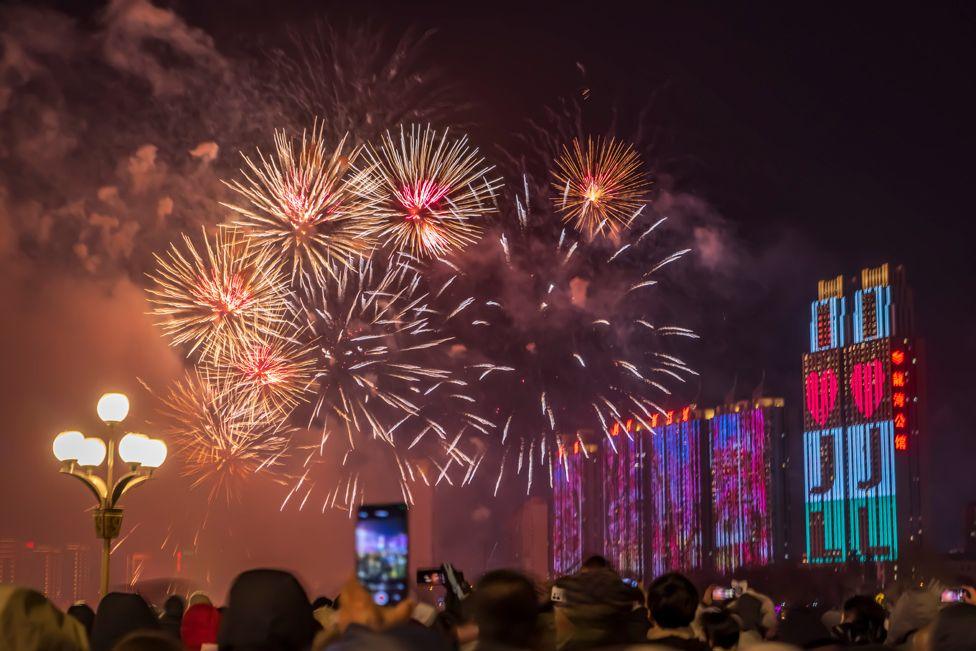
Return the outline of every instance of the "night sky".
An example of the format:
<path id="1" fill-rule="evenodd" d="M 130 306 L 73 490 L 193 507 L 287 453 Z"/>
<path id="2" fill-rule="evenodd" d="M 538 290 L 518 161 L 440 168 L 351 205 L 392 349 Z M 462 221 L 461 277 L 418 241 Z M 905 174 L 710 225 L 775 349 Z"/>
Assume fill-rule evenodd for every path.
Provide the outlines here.
<path id="1" fill-rule="evenodd" d="M 937 550 L 961 545 L 963 505 L 976 497 L 976 443 L 969 413 L 974 354 L 971 200 L 976 106 L 976 37 L 972 7 L 942 8 L 828 3 L 806 10 L 776 3 L 746 8 L 668 3 L 551 3 L 347 3 L 161 2 L 226 60 L 260 59 L 264 51 L 287 45 L 286 30 L 319 18 L 338 28 L 365 23 L 392 39 L 408 28 L 433 31 L 420 63 L 438 68 L 460 104 L 454 117 L 489 156 L 518 145 L 514 135 L 562 99 L 580 103 L 589 128 L 628 137 L 640 134 L 654 174 L 657 208 L 671 216 L 674 236 L 695 248 L 695 257 L 674 273 L 674 293 L 688 323 L 705 336 L 691 357 L 703 379 L 686 397 L 703 405 L 750 397 L 761 381 L 765 394 L 785 396 L 794 426 L 800 422 L 800 358 L 807 345 L 808 306 L 819 280 L 887 262 L 904 264 L 914 291 L 917 326 L 927 349 L 928 403 L 923 491 Z M 70 245 L 33 236 L 44 205 L 64 205 L 103 186 L 141 142 L 155 143 L 161 154 L 211 139 L 222 145 L 216 164 L 232 165 L 245 127 L 223 142 L 219 134 L 158 120 L 170 101 L 181 103 L 181 117 L 192 120 L 196 86 L 188 80 L 175 101 L 143 86 L 114 98 L 86 96 L 87 75 L 105 75 L 92 50 L 107 23 L 99 3 L 49 3 L 51 14 L 11 4 L 0 9 L 0 109 L 9 113 L 0 147 L 0 294 L 7 316 L 0 327 L 6 358 L 0 381 L 7 423 L 2 439 L 0 536 L 62 541 L 90 537 L 82 490 L 55 476 L 48 445 L 52 434 L 78 422 L 107 382 L 137 394 L 136 376 L 158 384 L 178 374 L 181 363 L 155 332 L 140 294 L 146 261 L 139 244 L 115 258 L 109 242 L 98 266 Z M 264 523 L 274 522 L 283 537 L 321 534 L 326 525 L 306 514 L 276 512 L 280 497 L 256 491 L 211 519 L 234 524 L 241 539 L 253 539 L 261 553 L 234 557 L 237 568 L 288 559 L 288 545 L 258 544 Z M 130 502 L 132 511 L 156 507 L 179 511 L 185 483 L 168 476 Z M 57 73 L 24 72 L 11 54 L 12 43 L 33 42 L 41 67 L 64 52 Z M 163 62 L 213 72 L 207 54 L 150 49 Z M 229 104 L 228 122 L 246 124 L 261 95 Z M 62 181 L 38 182 L 22 172 L 26 157 Z M 152 549 L 161 530 L 145 524 L 130 544 Z M 458 493 L 457 513 L 472 511 L 473 494 Z M 173 164 L 168 171 L 192 183 L 192 170 Z M 88 61 L 67 81 L 74 56 Z M 106 139 L 98 120 L 122 135 Z M 298 554 L 306 562 L 323 552 L 318 549 Z M 122 211 L 135 215 L 141 208 L 130 202 Z M 41 100 L 17 104 L 24 94 Z"/>

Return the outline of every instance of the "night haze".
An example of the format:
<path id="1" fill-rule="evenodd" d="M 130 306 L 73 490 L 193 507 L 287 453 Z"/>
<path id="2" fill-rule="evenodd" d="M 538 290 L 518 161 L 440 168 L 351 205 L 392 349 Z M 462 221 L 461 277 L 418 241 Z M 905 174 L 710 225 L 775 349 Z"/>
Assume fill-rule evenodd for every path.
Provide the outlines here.
<path id="1" fill-rule="evenodd" d="M 180 472 L 192 465 L 171 438 L 170 458 L 150 483 L 126 496 L 122 541 L 113 560 L 113 584 L 126 580 L 126 555 L 145 552 L 148 578 L 174 576 L 178 551 L 184 577 L 220 596 L 243 569 L 265 566 L 292 569 L 314 594 L 334 594 L 353 569 L 353 518 L 334 503 L 355 484 L 371 503 L 401 500 L 405 458 L 446 453 L 428 437 L 396 459 L 375 437 L 351 453 L 345 446 L 356 434 L 337 426 L 327 454 L 318 431 L 360 408 L 329 410 L 343 392 L 374 382 L 434 384 L 444 369 L 461 369 L 472 409 L 425 404 L 422 417 L 441 423 L 469 461 L 482 459 L 476 475 L 455 454 L 451 485 L 414 487 L 426 513 L 410 523 L 410 536 L 472 575 L 517 561 L 508 527 L 548 494 L 548 473 L 541 469 L 530 487 L 518 446 L 555 446 L 563 429 L 601 430 L 590 401 L 603 419 L 628 400 L 628 370 L 613 355 L 659 350 L 676 358 L 664 408 L 719 405 L 763 395 L 785 398 L 785 428 L 799 456 L 804 400 L 801 368 L 818 281 L 888 263 L 903 266 L 914 294 L 915 329 L 924 352 L 925 397 L 920 452 L 926 549 L 936 554 L 962 548 L 965 506 L 976 499 L 976 443 L 967 417 L 974 355 L 969 178 L 973 169 L 976 41 L 973 8 L 826 5 L 807 9 L 780 5 L 706 8 L 674 3 L 545 4 L 236 2 L 119 2 L 7 3 L 0 7 L 0 297 L 4 359 L 0 394 L 6 418 L 0 466 L 0 539 L 95 548 L 88 495 L 58 472 L 50 442 L 64 429 L 101 434 L 94 404 L 104 391 L 125 391 L 132 404 L 126 428 L 165 438 L 174 430 L 161 403 L 174 383 L 222 358 L 221 351 L 172 346 L 148 289 L 158 288 L 159 262 L 186 232 L 202 252 L 202 228 L 243 219 L 226 205 L 247 206 L 247 199 L 221 180 L 243 182 L 241 154 L 273 153 L 276 128 L 296 137 L 320 118 L 331 146 L 346 132 L 393 188 L 405 182 L 380 136 L 415 123 L 469 137 L 474 183 L 442 190 L 485 225 L 480 234 L 452 233 L 456 266 L 467 270 L 435 304 L 446 315 L 469 294 L 507 306 L 502 318 L 483 304 L 464 309 L 469 321 L 447 327 L 451 342 L 417 352 L 402 342 L 383 359 L 425 369 L 330 376 L 305 396 L 282 435 L 289 457 L 263 451 L 228 488 Z M 560 238 L 560 193 L 547 173 L 563 143 L 593 135 L 632 144 L 648 184 L 640 225 L 594 241 L 578 272 L 555 272 L 571 253 Z M 310 325 L 318 339 L 337 335 L 321 302 L 349 307 L 349 294 L 330 295 L 342 262 L 307 281 L 323 286 L 288 317 Z M 646 313 L 701 337 L 645 339 L 643 330 L 583 336 L 583 324 L 612 312 L 636 320 Z M 516 264 L 506 264 L 500 235 L 527 203 L 534 223 L 511 241 Z M 350 189 L 374 213 L 395 220 L 377 180 Z M 436 294 L 455 268 L 432 263 L 420 274 Z M 691 251 L 653 274 L 659 285 L 635 290 L 653 265 L 686 248 Z M 574 352 L 593 362 L 577 375 L 553 371 Z M 564 292 L 536 313 L 549 272 Z M 387 430 L 412 413 L 401 404 L 376 418 Z M 377 327 L 365 308 L 348 331 L 371 337 Z M 420 314 L 410 326 L 420 346 L 433 341 Z M 433 210 L 416 187 L 409 220 Z M 377 225 L 368 236 L 398 248 L 401 242 Z M 518 431 L 502 445 L 502 431 L 511 412 Z M 802 463 L 796 460 L 788 478 L 802 491 Z M 415 464 L 436 479 L 441 467 L 427 459 Z M 609 260 L 628 242 L 637 258 Z M 636 238 L 665 216 L 650 239 Z"/>

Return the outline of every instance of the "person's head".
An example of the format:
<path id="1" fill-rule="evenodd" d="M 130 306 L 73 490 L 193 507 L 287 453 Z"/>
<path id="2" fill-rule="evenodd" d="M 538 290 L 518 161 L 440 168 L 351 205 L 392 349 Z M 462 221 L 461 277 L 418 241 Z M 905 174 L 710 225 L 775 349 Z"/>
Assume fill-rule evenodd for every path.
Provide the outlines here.
<path id="1" fill-rule="evenodd" d="M 47 651 L 54 648 L 60 651 L 81 651 L 87 648 L 86 634 L 80 622 L 62 613 L 45 597 L 36 591 L 11 585 L 0 585 L 0 649 L 10 649 L 20 651 Z"/>
<path id="2" fill-rule="evenodd" d="M 183 598 L 175 594 L 170 596 L 165 600 L 163 610 L 165 616 L 178 619 L 182 617 L 185 608 Z"/>
<path id="3" fill-rule="evenodd" d="M 875 644 L 884 642 L 886 636 L 885 621 L 886 614 L 884 608 L 872 597 L 865 595 L 859 595 L 850 598 L 844 603 L 842 621 L 835 631 L 838 638 L 850 644 Z"/>
<path id="4" fill-rule="evenodd" d="M 656 626 L 669 629 L 687 627 L 694 619 L 699 600 L 699 596 L 697 590 L 690 580 L 678 573 L 668 573 L 657 578 L 649 586 L 647 596 L 647 603 L 651 618 Z"/>
<path id="5" fill-rule="evenodd" d="M 311 642 L 318 628 L 306 593 L 294 576 L 285 571 L 268 569 L 257 569 L 244 572 L 235 579 L 230 590 L 226 611 L 222 616 L 218 640 L 221 651 L 297 651 L 305 649 Z"/>
<path id="6" fill-rule="evenodd" d="M 615 573 L 609 570 L 594 570 L 558 579 L 552 591 L 559 593 L 559 600 L 554 600 L 554 615 L 557 649 L 571 645 L 575 649 L 595 648 L 629 642 L 627 620 L 634 606 L 632 589 Z"/>
<path id="7" fill-rule="evenodd" d="M 479 580 L 472 595 L 471 615 L 478 627 L 480 640 L 518 648 L 526 648 L 531 645 L 538 613 L 538 603 L 533 583 L 520 573 L 509 570 L 497 570 L 486 573 Z"/>
<path id="8" fill-rule="evenodd" d="M 184 651 L 182 645 L 169 634 L 161 631 L 147 631 L 146 630 L 133 632 L 127 635 L 112 648 L 112 651 Z"/>
<path id="9" fill-rule="evenodd" d="M 956 604 L 941 610 L 936 619 L 930 635 L 930 648 L 940 651 L 959 651 L 976 649 L 976 606 L 965 604 Z"/>
<path id="10" fill-rule="evenodd" d="M 94 610 L 85 602 L 77 602 L 68 608 L 66 613 L 80 622 L 85 630 L 87 636 L 91 635 L 92 628 L 95 616 Z"/>
<path id="11" fill-rule="evenodd" d="M 714 648 L 732 649 L 738 644 L 740 633 L 739 624 L 729 612 L 723 609 L 709 609 L 702 614 L 701 623 L 708 645 Z"/>
<path id="12" fill-rule="evenodd" d="M 198 603 L 188 608 L 182 619 L 180 629 L 180 637 L 185 647 L 193 651 L 198 651 L 203 644 L 213 644 L 217 643 L 220 619 L 220 612 L 210 604 Z"/>
<path id="13" fill-rule="evenodd" d="M 597 570 L 606 570 L 611 569 L 608 560 L 604 557 L 600 555 L 592 555 L 583 561 L 580 572 L 585 572 Z"/>
<path id="14" fill-rule="evenodd" d="M 161 624 L 149 606 L 142 597 L 136 594 L 112 592 L 106 595 L 98 605 L 91 638 L 91 651 L 112 651 L 113 647 L 128 634 L 140 630 L 157 630 Z"/>
<path id="15" fill-rule="evenodd" d="M 198 604 L 205 604 L 210 605 L 212 604 L 211 600 L 204 592 L 200 591 L 196 591 L 191 593 L 187 602 L 187 606 L 188 608 Z"/>

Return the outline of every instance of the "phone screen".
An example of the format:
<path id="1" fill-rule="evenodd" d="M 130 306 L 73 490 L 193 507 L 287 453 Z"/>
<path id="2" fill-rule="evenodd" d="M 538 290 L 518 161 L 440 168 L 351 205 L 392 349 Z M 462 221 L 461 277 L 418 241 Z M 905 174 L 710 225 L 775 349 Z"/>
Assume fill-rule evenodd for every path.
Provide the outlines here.
<path id="1" fill-rule="evenodd" d="M 438 568 L 434 568 L 430 569 L 422 569 L 417 571 L 417 581 L 418 585 L 439 586 L 445 585 L 447 582 L 444 571 Z"/>
<path id="2" fill-rule="evenodd" d="M 962 589 L 947 589 L 942 592 L 941 597 L 941 603 L 958 603 L 964 601 L 965 597 L 965 591 Z"/>
<path id="3" fill-rule="evenodd" d="M 735 588 L 729 588 L 715 587 L 712 592 L 712 597 L 713 601 L 724 601 L 733 599 L 737 596 Z"/>
<path id="4" fill-rule="evenodd" d="M 408 549 L 409 543 L 407 529 L 407 506 L 402 503 L 379 505 L 364 505 L 359 508 L 355 533 L 357 579 L 372 594 L 374 602 L 381 606 L 398 603 L 404 599 L 407 593 Z"/>

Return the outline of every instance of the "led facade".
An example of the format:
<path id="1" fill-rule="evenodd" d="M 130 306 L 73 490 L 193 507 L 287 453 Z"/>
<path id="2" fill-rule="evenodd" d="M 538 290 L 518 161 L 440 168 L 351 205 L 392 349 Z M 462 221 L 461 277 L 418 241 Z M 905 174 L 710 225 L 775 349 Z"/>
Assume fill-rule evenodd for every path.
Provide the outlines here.
<path id="1" fill-rule="evenodd" d="M 729 573 L 738 568 L 764 566 L 785 555 L 786 538 L 784 534 L 786 497 L 784 480 L 782 445 L 784 438 L 782 412 L 783 400 L 764 399 L 717 409 L 708 426 L 711 444 L 711 470 L 713 537 L 712 543 L 714 567 L 721 572 Z"/>
<path id="2" fill-rule="evenodd" d="M 804 476 L 806 524 L 806 558 L 810 563 L 837 563 L 849 560 L 897 561 L 906 534 L 915 542 L 919 533 L 918 464 L 911 440 L 918 435 L 915 384 L 917 361 L 913 354 L 910 293 L 904 282 L 903 269 L 884 266 L 863 270 L 850 297 L 845 295 L 843 278 L 820 282 L 818 299 L 812 303 L 810 352 L 803 357 L 804 421 Z M 848 322 L 845 306 L 849 297 L 853 308 Z M 899 522 L 906 523 L 908 531 L 900 531 Z"/>

